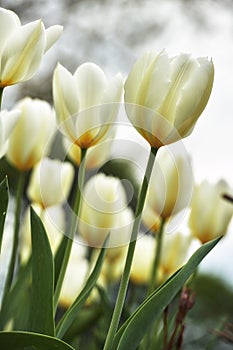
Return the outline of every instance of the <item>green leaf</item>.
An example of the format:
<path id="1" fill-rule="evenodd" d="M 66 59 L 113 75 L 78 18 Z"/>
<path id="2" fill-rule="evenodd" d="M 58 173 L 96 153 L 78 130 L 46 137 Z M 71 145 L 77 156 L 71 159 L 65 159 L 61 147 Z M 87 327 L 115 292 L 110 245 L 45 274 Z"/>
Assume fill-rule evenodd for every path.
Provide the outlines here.
<path id="1" fill-rule="evenodd" d="M 54 320 L 53 318 L 54 312 L 53 303 L 54 281 L 54 274 L 53 257 L 46 232 L 40 219 L 31 207 L 31 228 L 32 250 L 32 287 L 31 306 L 31 310 L 29 319 L 30 323 L 30 331 L 54 336 L 55 332 Z"/>
<path id="2" fill-rule="evenodd" d="M 69 239 L 66 235 L 63 235 L 63 237 L 61 241 L 55 254 L 54 263 L 54 267 L 55 273 L 54 280 L 55 290 L 56 288 L 57 282 L 59 277 L 59 273 L 61 269 L 66 249 Z"/>
<path id="3" fill-rule="evenodd" d="M 84 304 L 90 294 L 92 290 L 95 285 L 101 271 L 102 265 L 104 260 L 106 248 L 102 248 L 98 258 L 95 266 L 84 287 L 78 296 L 70 307 L 66 312 L 61 320 L 58 325 L 56 330 L 57 336 L 58 338 L 62 338 L 63 336 L 77 316 L 77 313 L 81 308 Z M 106 246 L 106 244 L 103 245 Z"/>
<path id="4" fill-rule="evenodd" d="M 33 346 L 33 349 L 40 350 L 74 350 L 74 348 L 59 339 L 40 334 L 35 333 L 23 332 L 16 332 L 0 332 L 0 341 L 1 349 L 14 350 L 24 350 L 26 347 Z"/>
<path id="5" fill-rule="evenodd" d="M 134 350 L 140 342 L 167 305 L 170 303 L 189 277 L 190 277 L 202 260 L 213 248 L 221 238 L 221 237 L 205 244 L 196 251 L 185 265 L 171 278 L 165 284 L 155 291 L 143 302 L 123 325 L 117 333 L 114 339 L 114 344 L 113 349 L 122 350 Z"/>
<path id="6" fill-rule="evenodd" d="M 16 280 L 13 286 L 10 291 L 6 296 L 0 312 L 0 330 L 3 330 L 9 320 L 13 320 L 14 330 L 23 330 L 27 329 L 28 321 L 28 317 L 30 306 L 28 302 L 30 295 L 29 296 L 30 291 L 31 279 L 31 258 L 26 265 L 20 267 Z"/>
<path id="7" fill-rule="evenodd" d="M 0 253 L 1 251 L 2 239 L 3 237 L 4 225 L 7 211 L 9 194 L 8 183 L 7 178 L 5 178 L 0 184 Z"/>

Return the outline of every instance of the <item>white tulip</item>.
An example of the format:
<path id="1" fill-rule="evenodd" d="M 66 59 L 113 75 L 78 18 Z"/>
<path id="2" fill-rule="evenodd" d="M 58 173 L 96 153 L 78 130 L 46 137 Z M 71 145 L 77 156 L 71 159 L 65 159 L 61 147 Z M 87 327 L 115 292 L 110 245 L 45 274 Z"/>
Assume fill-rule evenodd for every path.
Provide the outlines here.
<path id="1" fill-rule="evenodd" d="M 53 254 L 58 247 L 63 237 L 63 233 L 65 228 L 65 212 L 62 206 L 60 205 L 55 206 L 43 209 L 37 202 L 32 204 L 34 210 L 40 218 L 45 228 L 50 244 Z M 30 212 L 30 208 L 28 207 L 23 218 L 21 227 L 20 228 L 21 232 L 20 233 L 20 257 L 22 262 L 26 263 L 31 253 L 31 233 Z"/>
<path id="2" fill-rule="evenodd" d="M 216 184 L 212 184 L 207 181 L 204 181 L 195 187 L 191 203 L 191 208 L 189 221 L 189 225 L 193 236 L 199 239 L 203 243 L 204 243 L 226 233 L 229 224 L 232 217 L 233 211 L 232 204 L 228 202 L 224 199 L 222 197 L 223 194 L 232 192 L 228 185 L 224 180 L 219 180 Z"/>
<path id="3" fill-rule="evenodd" d="M 133 259 L 130 278 L 136 284 L 146 284 L 149 282 L 154 259 L 155 249 L 156 242 L 154 237 L 148 235 L 144 235 L 137 240 L 137 242 Z"/>
<path id="4" fill-rule="evenodd" d="M 129 241 L 133 220 L 133 214 L 131 209 L 127 205 L 127 203 L 125 191 L 119 179 L 111 176 L 107 176 L 100 173 L 90 179 L 85 185 L 83 193 L 83 199 L 79 224 L 79 231 L 85 240 L 90 246 L 101 247 L 108 234 L 110 234 L 110 239 L 108 245 L 110 247 L 117 247 L 122 245 L 126 245 Z"/>
<path id="5" fill-rule="evenodd" d="M 192 241 L 192 237 L 188 235 L 184 235 L 183 233 L 179 232 L 175 232 L 171 234 L 165 234 L 164 237 L 159 268 L 159 277 L 163 280 L 167 278 L 171 275 L 186 263 L 190 256 L 191 255 L 190 250 Z"/>
<path id="6" fill-rule="evenodd" d="M 58 64 L 54 72 L 53 83 L 53 96 L 55 108 L 60 129 L 63 133 L 72 143 L 76 143 L 80 148 L 87 148 L 97 144 L 103 139 L 116 118 L 120 103 L 122 94 L 122 78 L 120 74 L 108 81 L 103 71 L 95 63 L 83 63 L 76 71 L 73 75 L 60 64 Z"/>
<path id="7" fill-rule="evenodd" d="M 8 142 L 7 142 L 10 135 L 15 126 L 20 115 L 20 111 L 18 110 L 14 110 L 9 112 L 5 110 L 0 112 L 0 158 L 2 158 L 5 154 L 7 150 L 7 148 Z"/>
<path id="8" fill-rule="evenodd" d="M 58 25 L 53 26 L 47 29 L 45 29 L 43 22 L 39 20 L 22 25 L 17 15 L 12 11 L 0 8 L 0 34 L 1 32 L 0 41 L 0 88 L 18 83 L 30 79 L 35 74 L 39 67 L 44 54 L 58 39 L 62 33 L 62 27 Z"/>
<path id="9" fill-rule="evenodd" d="M 24 171 L 31 169 L 40 159 L 48 154 L 53 138 L 56 124 L 54 112 L 49 104 L 45 101 L 34 99 L 27 97 L 18 102 L 15 107 L 20 110 L 20 116 L 14 129 L 10 136 L 7 154 L 8 161 L 18 169 Z"/>
<path id="10" fill-rule="evenodd" d="M 134 126 L 138 131 L 152 146 L 157 148 L 177 141 L 189 135 L 191 132 L 197 120 L 207 104 L 212 89 L 214 74 L 214 68 L 213 63 L 206 58 L 193 58 L 186 54 L 181 54 L 170 59 L 166 52 L 162 51 L 161 53 L 149 52 L 145 53 L 135 64 L 129 75 L 125 85 L 125 104 L 128 117 Z"/>
<path id="11" fill-rule="evenodd" d="M 193 177 L 190 161 L 187 155 L 173 153 L 165 148 L 159 150 L 159 152 L 154 165 L 148 188 L 145 205 L 142 218 L 147 225 L 151 222 L 153 229 L 153 212 L 154 214 L 154 224 L 158 223 L 158 215 L 165 219 L 166 219 L 178 213 L 189 205 L 191 198 Z"/>
<path id="12" fill-rule="evenodd" d="M 72 166 L 69 162 L 62 162 L 59 160 L 53 160 L 48 158 L 44 158 L 35 166 L 31 175 L 29 184 L 27 192 L 29 198 L 32 202 L 40 204 L 44 208 L 52 206 L 57 205 L 67 200 L 68 195 L 70 191 L 74 176 L 74 170 Z"/>

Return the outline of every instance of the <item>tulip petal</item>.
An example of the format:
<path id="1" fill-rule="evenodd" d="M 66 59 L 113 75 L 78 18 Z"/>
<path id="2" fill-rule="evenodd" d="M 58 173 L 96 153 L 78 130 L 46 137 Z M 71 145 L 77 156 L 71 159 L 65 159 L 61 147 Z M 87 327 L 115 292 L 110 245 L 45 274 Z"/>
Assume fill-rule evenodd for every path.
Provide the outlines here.
<path id="1" fill-rule="evenodd" d="M 1 32 L 0 39 L 0 52 L 2 52 L 5 43 L 11 34 L 13 32 L 18 29 L 18 28 L 20 25 L 20 21 L 18 17 L 13 11 L 7 10 L 3 8 L 0 8 L 0 34 Z"/>
<path id="2" fill-rule="evenodd" d="M 77 87 L 76 88 L 80 104 L 80 111 L 96 105 L 99 105 L 103 95 L 106 85 L 106 80 L 104 72 L 97 65 L 93 63 L 87 62 L 78 67 L 74 75 L 74 78 L 76 82 Z"/>
<path id="3" fill-rule="evenodd" d="M 157 53 L 153 52 L 147 52 L 139 58 L 134 65 L 126 81 L 125 86 L 125 102 L 128 103 L 135 103 L 138 92 L 139 87 L 149 66 L 153 63 L 157 56 Z"/>
<path id="4" fill-rule="evenodd" d="M 50 27 L 45 30 L 46 37 L 46 41 L 45 48 L 44 52 L 47 52 L 54 43 L 59 39 L 62 34 L 63 31 L 63 27 L 59 25 L 55 25 Z"/>
<path id="5" fill-rule="evenodd" d="M 202 112 L 206 105 L 210 95 L 213 83 L 213 63 L 204 58 L 196 59 L 197 64 L 196 68 L 193 70 L 191 78 L 187 80 L 180 92 L 180 97 L 177 102 L 175 124 L 174 124 L 179 130 L 182 135 L 186 135 L 191 127 L 190 122 L 194 125 L 199 116 Z"/>
<path id="6" fill-rule="evenodd" d="M 147 71 L 144 76 L 137 93 L 136 102 L 137 104 L 142 105 L 148 108 L 154 109 L 158 109 L 158 108 L 164 100 L 168 91 L 170 82 L 170 64 L 168 56 L 166 52 L 162 51 L 154 60 L 149 66 Z"/>
<path id="7" fill-rule="evenodd" d="M 53 96 L 54 104 L 56 111 L 57 119 L 62 132 L 71 140 L 76 141 L 77 137 L 75 129 L 75 116 L 79 110 L 79 103 L 77 97 L 77 90 L 75 82 L 71 73 L 64 67 L 60 64 L 58 64 L 54 72 L 53 79 Z"/>
<path id="8" fill-rule="evenodd" d="M 3 52 L 2 56 L 1 67 L 1 75 L 2 85 L 11 85 L 19 81 L 23 81 L 31 78 L 38 68 L 41 62 L 42 57 L 44 50 L 45 42 L 44 27 L 42 21 L 35 21 L 23 26 L 18 28 L 17 31 L 12 34 L 8 40 Z"/>

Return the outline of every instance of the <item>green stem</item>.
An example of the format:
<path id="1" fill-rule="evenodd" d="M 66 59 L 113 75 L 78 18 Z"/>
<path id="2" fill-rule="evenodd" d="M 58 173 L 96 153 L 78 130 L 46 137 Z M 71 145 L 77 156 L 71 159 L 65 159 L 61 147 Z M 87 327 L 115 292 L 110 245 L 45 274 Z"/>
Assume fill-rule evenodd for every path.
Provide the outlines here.
<path id="1" fill-rule="evenodd" d="M 166 220 L 162 218 L 159 231 L 156 236 L 155 252 L 154 257 L 154 261 L 152 267 L 150 280 L 148 290 L 148 295 L 153 292 L 157 285 L 158 273 L 159 263 L 160 265 L 162 247 L 163 237 L 165 221 Z"/>
<path id="2" fill-rule="evenodd" d="M 66 234 L 67 240 L 66 248 L 61 268 L 56 286 L 54 297 L 54 309 L 56 313 L 56 311 L 59 300 L 61 290 L 69 259 L 73 242 L 74 236 L 77 229 L 79 217 L 81 200 L 81 193 L 83 188 L 85 177 L 85 158 L 87 149 L 81 149 L 81 158 L 79 170 L 79 179 L 74 202 L 73 209 L 74 214 L 72 216 L 71 223 L 69 226 Z"/>
<path id="3" fill-rule="evenodd" d="M 128 286 L 131 268 L 137 238 L 140 225 L 142 212 L 144 205 L 146 195 L 149 181 L 153 167 L 155 158 L 158 150 L 157 148 L 151 147 L 150 155 L 148 160 L 147 167 L 145 173 L 138 200 L 135 214 L 135 218 L 130 241 L 128 249 L 126 261 L 119 289 L 118 294 L 109 329 L 104 346 L 104 350 L 108 350 L 112 349 L 115 334 L 117 330 L 122 312 Z"/>
<path id="4" fill-rule="evenodd" d="M 19 240 L 19 232 L 20 222 L 21 206 L 22 198 L 25 182 L 25 174 L 24 172 L 20 172 L 18 181 L 16 197 L 15 210 L 15 218 L 14 225 L 13 242 L 12 251 L 10 260 L 7 274 L 4 288 L 3 297 L 3 303 L 6 297 L 10 290 L 12 283 L 13 280 L 16 263 L 18 250 Z"/>
<path id="5" fill-rule="evenodd" d="M 1 111 L 2 104 L 2 100 L 4 88 L 0 87 L 0 109 Z"/>

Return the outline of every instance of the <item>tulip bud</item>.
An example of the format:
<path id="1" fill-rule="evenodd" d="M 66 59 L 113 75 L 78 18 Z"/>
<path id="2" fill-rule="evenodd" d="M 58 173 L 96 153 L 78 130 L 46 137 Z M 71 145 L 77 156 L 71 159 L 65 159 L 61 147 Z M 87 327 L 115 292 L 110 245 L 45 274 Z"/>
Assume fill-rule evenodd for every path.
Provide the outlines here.
<path id="1" fill-rule="evenodd" d="M 44 208 L 52 206 L 57 205 L 63 202 L 67 199 L 72 183 L 74 176 L 74 170 L 71 164 L 67 162 L 62 162 L 59 160 L 54 160 L 47 158 L 43 158 L 34 168 L 30 180 L 27 192 L 29 198 L 32 202 L 40 204 Z"/>
<path id="2" fill-rule="evenodd" d="M 233 211 L 232 204 L 228 202 L 221 197 L 225 192 L 230 193 L 230 189 L 228 185 L 224 180 L 220 180 L 214 185 L 209 183 L 205 181 L 195 187 L 191 203 L 191 208 L 189 220 L 189 224 L 191 231 L 192 235 L 197 238 L 203 243 L 204 243 L 226 233 L 229 224 L 232 217 Z"/>
<path id="3" fill-rule="evenodd" d="M 14 129 L 9 139 L 9 144 L 7 152 L 7 158 L 9 162 L 19 170 L 24 171 L 31 169 L 42 157 L 47 155 L 50 149 L 51 141 L 52 143 L 55 127 L 55 116 L 49 104 L 45 101 L 34 99 L 34 100 L 28 97 L 23 99 L 16 104 L 16 108 L 20 110 L 20 116 Z"/>
<path id="4" fill-rule="evenodd" d="M 181 267 L 185 264 L 190 256 L 190 249 L 192 241 L 192 237 L 188 235 L 185 235 L 180 232 L 175 232 L 173 233 L 164 235 L 163 246 L 162 245 L 161 258 L 159 268 L 159 274 L 161 279 L 164 280 L 166 279 Z"/>
<path id="5" fill-rule="evenodd" d="M 45 30 L 43 22 L 39 20 L 29 23 L 25 25 L 21 25 L 20 21 L 17 15 L 11 11 L 0 7 L 0 30 L 1 34 L 0 45 L 0 59 L 1 63 L 0 74 L 0 88 L 18 83 L 30 79 L 35 74 L 39 67 L 44 53 L 56 42 L 62 33 L 62 27 L 57 25 L 49 28 Z"/>
<path id="6" fill-rule="evenodd" d="M 100 142 L 105 136 L 111 125 L 115 119 L 119 108 L 119 104 L 122 94 L 122 77 L 118 74 L 112 79 L 108 81 L 105 76 L 104 72 L 96 65 L 92 63 L 85 63 L 79 67 L 72 76 L 62 65 L 58 64 L 54 72 L 53 83 L 53 96 L 55 108 L 59 125 L 62 132 L 72 143 L 76 143 L 80 148 L 88 148 Z"/>
<path id="7" fill-rule="evenodd" d="M 130 278 L 136 284 L 147 284 L 149 281 L 151 273 L 152 265 L 154 260 L 155 246 L 156 243 L 154 237 L 148 235 L 144 235 L 137 240 L 137 242 L 133 259 Z"/>
<path id="8" fill-rule="evenodd" d="M 8 112 L 5 110 L 0 112 L 0 158 L 2 158 L 5 154 L 7 150 L 8 141 L 7 143 L 7 141 L 12 131 L 15 126 L 20 115 L 20 111 L 18 110 L 14 110 L 10 112 Z"/>
<path id="9" fill-rule="evenodd" d="M 37 203 L 32 204 L 34 210 L 40 218 L 45 228 L 49 241 L 52 252 L 55 253 L 55 252 L 59 245 L 63 236 L 62 234 L 65 228 L 65 214 L 64 210 L 61 205 L 51 207 L 44 209 Z M 21 227 L 20 238 L 20 255 L 22 263 L 26 263 L 30 256 L 31 250 L 31 233 L 30 212 L 30 208 L 28 207 L 23 218 Z"/>
<path id="10" fill-rule="evenodd" d="M 144 222 L 147 226 L 151 223 L 151 228 L 159 224 L 158 215 L 165 219 L 166 219 L 176 214 L 188 206 L 191 198 L 192 182 L 192 173 L 189 158 L 185 155 L 172 153 L 163 147 L 159 152 L 154 165 L 151 178 L 149 183 L 145 206 L 142 217 Z"/>
<path id="11" fill-rule="evenodd" d="M 125 85 L 125 104 L 128 117 L 139 133 L 148 141 L 150 145 L 157 148 L 177 141 L 189 135 L 191 132 L 197 120 L 207 104 L 212 89 L 214 74 L 214 70 L 213 63 L 206 58 L 199 58 L 195 59 L 186 54 L 181 54 L 173 58 L 169 58 L 166 52 L 164 51 L 158 54 L 152 52 L 148 52 L 141 57 L 135 64 L 129 75 Z"/>
<path id="12" fill-rule="evenodd" d="M 116 247 L 127 244 L 129 241 L 133 220 L 133 214 L 130 208 L 127 207 L 126 194 L 124 189 L 119 179 L 99 173 L 87 182 L 84 188 L 83 195 L 83 199 L 79 224 L 79 231 L 85 240 L 90 246 L 101 247 L 108 234 L 110 234 L 110 237 L 108 245 L 110 247 Z"/>
<path id="13" fill-rule="evenodd" d="M 60 305 L 66 308 L 70 306 L 74 301 L 81 291 L 84 286 L 88 273 L 89 269 L 89 265 L 87 260 L 85 259 L 85 255 L 86 251 L 84 247 L 74 242 L 72 246 L 69 262 L 67 268 L 62 286 L 59 302 Z"/>

